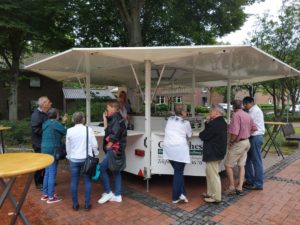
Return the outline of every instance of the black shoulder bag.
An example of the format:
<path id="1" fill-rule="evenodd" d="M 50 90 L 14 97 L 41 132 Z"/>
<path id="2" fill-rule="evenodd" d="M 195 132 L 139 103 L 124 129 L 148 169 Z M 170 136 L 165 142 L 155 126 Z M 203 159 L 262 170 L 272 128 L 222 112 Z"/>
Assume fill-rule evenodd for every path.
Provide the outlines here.
<path id="1" fill-rule="evenodd" d="M 87 134 L 86 137 L 86 157 L 85 162 L 83 168 L 83 173 L 92 177 L 96 174 L 96 168 L 100 158 L 96 157 L 92 149 L 92 152 L 93 156 L 89 156 L 88 153 L 88 141 L 89 137 L 88 133 L 88 127 L 86 127 Z"/>
<path id="2" fill-rule="evenodd" d="M 54 130 L 52 122 L 50 125 L 52 130 L 52 135 L 54 146 L 54 155 L 53 153 L 54 158 L 56 161 L 65 159 L 67 154 L 66 152 L 66 148 L 65 144 L 56 145 L 55 142 L 55 137 Z"/>

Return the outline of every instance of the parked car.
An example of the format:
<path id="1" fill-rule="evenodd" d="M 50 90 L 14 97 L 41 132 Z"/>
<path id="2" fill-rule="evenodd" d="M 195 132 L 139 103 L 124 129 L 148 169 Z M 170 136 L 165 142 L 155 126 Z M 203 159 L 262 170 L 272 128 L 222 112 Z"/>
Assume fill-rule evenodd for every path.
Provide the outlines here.
<path id="1" fill-rule="evenodd" d="M 227 103 L 219 103 L 220 106 L 224 108 L 223 109 L 227 112 Z M 234 106 L 230 105 L 230 110 L 233 111 L 233 107 Z"/>
<path id="2" fill-rule="evenodd" d="M 295 106 L 295 112 L 299 113 L 300 111 L 300 104 L 296 105 Z M 291 113 L 293 109 L 292 106 L 289 108 L 289 112 Z"/>

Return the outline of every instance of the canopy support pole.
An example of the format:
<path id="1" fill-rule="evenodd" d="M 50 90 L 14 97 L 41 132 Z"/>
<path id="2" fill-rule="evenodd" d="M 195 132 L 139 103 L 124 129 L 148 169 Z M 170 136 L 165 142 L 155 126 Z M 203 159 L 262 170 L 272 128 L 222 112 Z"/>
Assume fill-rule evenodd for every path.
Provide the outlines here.
<path id="1" fill-rule="evenodd" d="M 171 111 L 174 112 L 175 110 L 174 95 L 174 80 L 172 80 L 171 87 Z"/>
<path id="2" fill-rule="evenodd" d="M 147 193 L 149 190 L 149 180 L 151 176 L 151 170 L 150 172 L 151 162 L 151 112 L 151 61 L 149 60 L 145 60 L 145 135 L 146 141 L 145 139 L 146 147 L 146 152 L 145 156 L 146 164 L 146 168 L 143 169 L 147 173 L 143 175 L 147 181 Z"/>
<path id="3" fill-rule="evenodd" d="M 231 106 L 230 102 L 231 90 L 231 79 L 228 79 L 227 88 L 227 122 L 229 123 L 231 116 L 231 111 L 230 106 Z"/>
<path id="4" fill-rule="evenodd" d="M 142 97 L 143 101 L 145 101 L 144 95 L 139 82 L 136 72 L 132 64 L 130 64 L 132 71 L 136 81 L 136 83 L 138 87 Z M 150 74 L 151 76 L 151 72 L 150 70 Z M 150 80 L 151 82 L 151 78 L 150 76 Z"/>
<path id="5" fill-rule="evenodd" d="M 194 56 L 193 61 L 193 66 L 192 81 L 192 99 L 191 110 L 192 118 L 195 118 L 195 92 L 196 86 L 195 71 L 195 65 L 196 59 Z"/>
<path id="6" fill-rule="evenodd" d="M 91 104 L 90 87 L 90 61 L 89 54 L 85 54 L 85 59 L 86 77 L 86 124 L 89 125 L 91 121 Z"/>
<path id="7" fill-rule="evenodd" d="M 163 74 L 165 69 L 165 65 L 164 65 L 160 73 L 159 78 L 156 85 L 155 90 L 152 96 L 152 101 L 153 101 L 157 91 L 157 89 L 159 85 Z"/>
<path id="8" fill-rule="evenodd" d="M 228 75 L 227 92 L 227 120 L 228 124 L 230 122 L 231 114 L 231 107 L 230 109 L 231 103 L 230 105 L 231 101 L 231 88 L 232 82 L 231 78 L 232 74 L 232 67 L 233 57 L 233 53 L 234 52 L 230 51 L 229 58 Z"/>

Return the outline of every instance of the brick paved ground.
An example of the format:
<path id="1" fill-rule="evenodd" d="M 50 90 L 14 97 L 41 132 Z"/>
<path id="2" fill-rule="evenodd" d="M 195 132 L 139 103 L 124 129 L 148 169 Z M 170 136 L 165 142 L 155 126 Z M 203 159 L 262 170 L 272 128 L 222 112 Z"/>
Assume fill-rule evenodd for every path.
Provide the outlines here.
<path id="1" fill-rule="evenodd" d="M 171 176 L 153 176 L 150 183 L 150 192 L 146 192 L 146 182 L 139 177 L 128 174 L 124 174 L 123 191 L 123 203 L 108 203 L 100 206 L 97 201 L 103 191 L 101 184 L 94 184 L 93 189 L 92 200 L 93 208 L 88 212 L 81 210 L 74 212 L 71 207 L 71 197 L 69 191 L 70 176 L 68 171 L 64 169 L 59 170 L 57 181 L 56 191 L 64 197 L 63 201 L 57 204 L 49 205 L 40 200 L 41 192 L 35 189 L 34 185 L 32 185 L 24 204 L 23 210 L 32 225 L 78 225 L 84 224 L 88 225 L 101 224 L 296 224 L 300 224 L 300 153 L 297 152 L 291 156 L 287 157 L 282 161 L 280 157 L 268 155 L 264 162 L 268 168 L 265 174 L 266 178 L 265 186 L 263 191 L 245 191 L 243 196 L 234 196 L 224 197 L 222 203 L 218 204 L 205 204 L 200 196 L 202 192 L 205 192 L 205 179 L 197 177 L 186 177 L 186 187 L 190 203 L 175 205 L 171 203 L 171 184 L 172 180 Z M 9 202 L 5 202 L 4 206 L 0 209 L 0 225 L 8 225 L 9 213 L 13 210 Z M 17 187 L 14 194 L 18 194 L 21 189 L 24 178 L 20 177 L 17 182 Z M 80 182 L 79 199 L 82 206 L 83 204 L 83 184 Z M 225 189 L 228 183 L 223 173 L 222 176 L 223 189 Z M 23 224 L 19 220 L 17 224 Z M 277 164 L 271 166 L 272 162 Z"/>

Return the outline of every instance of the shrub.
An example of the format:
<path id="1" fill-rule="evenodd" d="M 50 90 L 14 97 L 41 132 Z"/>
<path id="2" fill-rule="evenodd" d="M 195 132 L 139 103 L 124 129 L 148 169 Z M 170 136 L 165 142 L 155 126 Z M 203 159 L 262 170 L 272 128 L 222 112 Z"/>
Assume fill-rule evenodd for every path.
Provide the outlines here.
<path id="1" fill-rule="evenodd" d="M 31 130 L 30 119 L 23 119 L 25 120 L 12 121 L 4 120 L 0 121 L 0 124 L 4 126 L 11 127 L 11 129 L 4 132 L 3 133 L 6 145 L 11 145 L 26 144 L 30 144 L 31 142 Z"/>
<path id="2" fill-rule="evenodd" d="M 102 121 L 102 115 L 103 113 L 106 109 L 106 101 L 102 100 L 97 100 L 93 99 L 91 102 L 91 121 Z M 70 119 L 72 116 L 75 111 L 76 112 L 80 111 L 86 113 L 86 106 L 85 101 L 76 101 L 76 102 L 75 106 L 69 109 L 67 113 L 68 113 Z M 67 123 L 68 128 L 71 124 L 71 118 L 70 121 L 67 122 Z"/>
<path id="3" fill-rule="evenodd" d="M 158 112 L 169 111 L 168 106 L 167 104 L 158 104 L 154 107 L 156 107 L 156 111 Z"/>
<path id="4" fill-rule="evenodd" d="M 209 112 L 209 108 L 204 106 L 196 106 L 195 108 L 195 112 L 198 113 L 204 114 Z"/>

